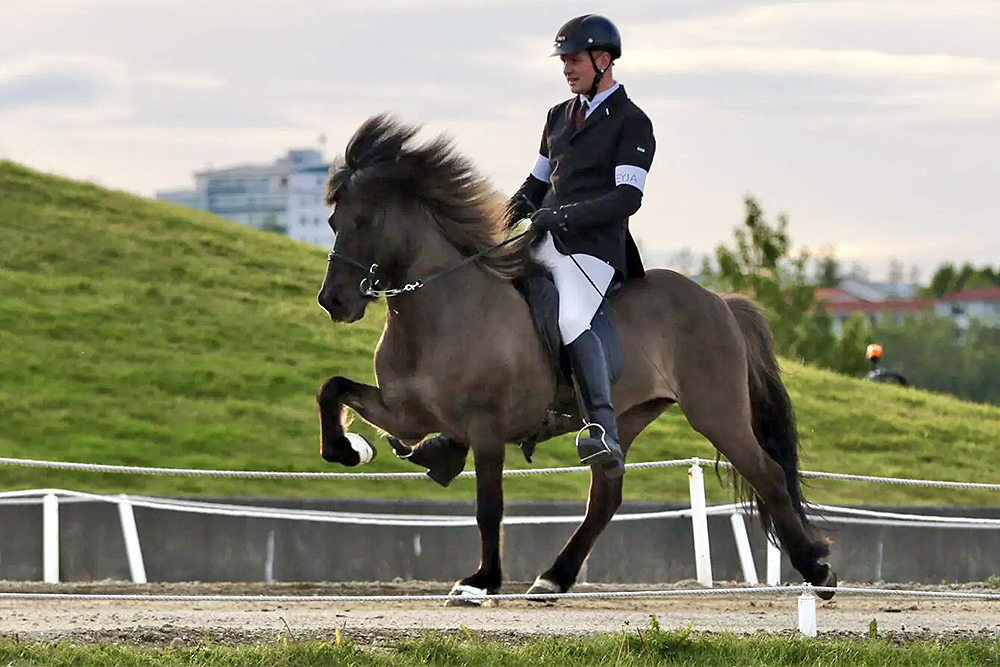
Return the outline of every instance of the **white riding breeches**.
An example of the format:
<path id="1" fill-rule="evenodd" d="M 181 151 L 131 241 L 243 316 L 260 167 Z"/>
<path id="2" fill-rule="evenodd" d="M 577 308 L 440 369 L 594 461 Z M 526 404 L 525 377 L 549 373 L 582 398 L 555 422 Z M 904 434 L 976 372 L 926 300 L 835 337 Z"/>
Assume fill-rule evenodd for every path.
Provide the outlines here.
<path id="1" fill-rule="evenodd" d="M 554 244 L 551 233 L 546 232 L 543 238 L 532 250 L 533 258 L 545 265 L 552 274 L 559 296 L 558 322 L 563 343 L 568 345 L 589 328 L 592 320 L 601 305 L 615 272 L 613 267 L 602 260 L 587 254 L 564 255 L 558 251 Z"/>

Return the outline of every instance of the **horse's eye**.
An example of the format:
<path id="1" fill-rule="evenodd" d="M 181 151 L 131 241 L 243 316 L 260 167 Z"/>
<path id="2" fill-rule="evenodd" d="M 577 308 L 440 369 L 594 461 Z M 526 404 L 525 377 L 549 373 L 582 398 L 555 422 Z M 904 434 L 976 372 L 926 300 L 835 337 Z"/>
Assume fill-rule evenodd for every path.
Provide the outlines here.
<path id="1" fill-rule="evenodd" d="M 371 224 L 372 220 L 370 216 L 363 214 L 357 214 L 355 217 L 355 223 L 357 227 L 361 228 L 369 226 Z"/>

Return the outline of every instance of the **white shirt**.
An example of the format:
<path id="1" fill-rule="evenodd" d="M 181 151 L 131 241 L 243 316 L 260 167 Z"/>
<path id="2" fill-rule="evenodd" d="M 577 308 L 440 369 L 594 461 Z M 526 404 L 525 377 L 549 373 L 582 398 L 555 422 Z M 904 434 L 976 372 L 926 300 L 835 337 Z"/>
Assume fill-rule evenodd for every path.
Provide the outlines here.
<path id="1" fill-rule="evenodd" d="M 589 118 L 590 114 L 602 103 L 622 86 L 618 81 L 612 87 L 595 95 L 592 99 L 588 99 L 583 95 L 578 95 L 579 99 L 585 106 L 584 118 Z"/>

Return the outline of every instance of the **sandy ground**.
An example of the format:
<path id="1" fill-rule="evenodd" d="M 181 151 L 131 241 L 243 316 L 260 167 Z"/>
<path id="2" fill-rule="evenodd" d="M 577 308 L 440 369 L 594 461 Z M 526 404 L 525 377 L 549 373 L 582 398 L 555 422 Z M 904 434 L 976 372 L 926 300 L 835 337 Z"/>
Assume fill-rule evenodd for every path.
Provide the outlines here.
<path id="1" fill-rule="evenodd" d="M 654 614 L 663 628 L 749 633 L 762 631 L 792 634 L 797 630 L 797 593 L 782 594 L 729 595 L 650 599 L 606 599 L 562 600 L 548 605 L 508 599 L 488 608 L 446 607 L 441 602 L 420 601 L 324 603 L 316 602 L 113 600 L 33 600 L 0 598 L 0 635 L 32 639 L 70 639 L 78 641 L 125 641 L 130 643 L 180 645 L 217 641 L 242 643 L 286 637 L 327 639 L 338 629 L 358 641 L 375 642 L 430 630 L 458 633 L 461 625 L 485 635 L 513 640 L 530 635 L 632 631 L 646 627 Z M 840 593 L 832 602 L 817 601 L 817 625 L 821 635 L 866 637 L 871 620 L 876 620 L 880 635 L 914 639 L 927 638 L 1000 637 L 1000 601 L 872 597 Z M 201 595 L 393 595 L 446 594 L 451 584 L 430 582 L 299 584 L 158 583 L 141 586 L 111 582 L 47 585 L 34 582 L 0 582 L 0 592 L 36 592 Z M 690 589 L 698 587 L 691 581 L 666 586 L 581 585 L 575 591 Z M 528 583 L 509 583 L 504 592 L 524 592 Z M 998 591 L 972 585 L 940 590 Z"/>

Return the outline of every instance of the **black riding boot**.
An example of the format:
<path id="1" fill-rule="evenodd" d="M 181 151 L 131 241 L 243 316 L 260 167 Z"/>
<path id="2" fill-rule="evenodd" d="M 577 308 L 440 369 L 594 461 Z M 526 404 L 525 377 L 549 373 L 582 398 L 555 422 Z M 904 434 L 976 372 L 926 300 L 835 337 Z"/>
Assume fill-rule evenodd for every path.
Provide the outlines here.
<path id="1" fill-rule="evenodd" d="M 616 418 L 611 399 L 611 382 L 607 359 L 601 340 L 593 330 L 588 329 L 567 346 L 578 395 L 590 432 L 590 437 L 578 438 L 577 447 L 581 462 L 590 466 L 595 471 L 603 471 L 608 478 L 617 479 L 625 474 L 624 456 L 620 447 Z"/>

